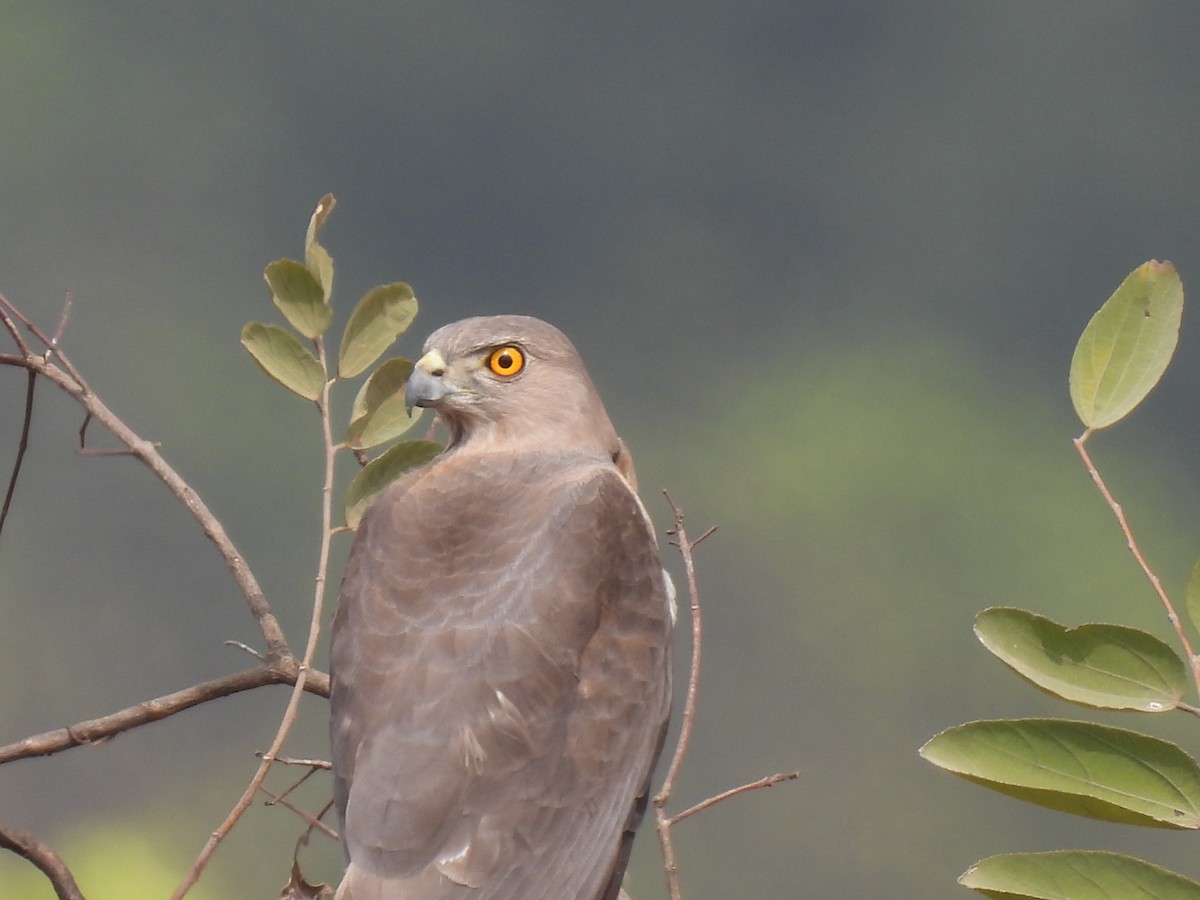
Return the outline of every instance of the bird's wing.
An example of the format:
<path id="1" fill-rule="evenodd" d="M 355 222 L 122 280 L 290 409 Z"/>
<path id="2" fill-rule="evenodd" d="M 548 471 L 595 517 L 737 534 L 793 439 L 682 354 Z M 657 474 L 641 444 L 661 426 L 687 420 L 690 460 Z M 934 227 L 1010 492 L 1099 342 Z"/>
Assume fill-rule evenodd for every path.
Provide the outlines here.
<path id="1" fill-rule="evenodd" d="M 346 571 L 335 619 L 331 659 L 333 686 L 331 723 L 338 799 L 351 864 L 345 897 L 498 900 L 589 900 L 616 897 L 628 850 L 628 832 L 637 824 L 668 712 L 670 619 L 656 541 L 635 494 L 613 466 L 541 455 L 457 458 L 451 454 L 399 484 L 365 517 Z"/>

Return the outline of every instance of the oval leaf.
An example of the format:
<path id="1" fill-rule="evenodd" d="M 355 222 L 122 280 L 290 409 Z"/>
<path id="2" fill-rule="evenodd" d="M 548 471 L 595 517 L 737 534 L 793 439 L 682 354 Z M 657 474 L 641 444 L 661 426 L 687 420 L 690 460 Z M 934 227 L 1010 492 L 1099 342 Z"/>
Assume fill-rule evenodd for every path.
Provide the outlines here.
<path id="1" fill-rule="evenodd" d="M 241 334 L 241 342 L 266 374 L 285 387 L 305 398 L 314 401 L 319 398 L 325 384 L 325 373 L 315 356 L 292 334 L 281 327 L 252 321 L 244 327 Z"/>
<path id="2" fill-rule="evenodd" d="M 363 468 L 353 479 L 347 489 L 345 500 L 345 517 L 347 526 L 356 529 L 364 513 L 374 499 L 390 484 L 406 472 L 427 462 L 439 454 L 443 448 L 440 443 L 423 440 L 415 440 L 399 443 Z"/>
<path id="3" fill-rule="evenodd" d="M 333 262 L 329 254 L 317 240 L 317 236 L 337 202 L 332 194 L 326 194 L 318 204 L 311 218 L 306 235 L 305 259 L 307 267 L 316 278 L 323 288 L 323 295 L 327 303 L 332 296 L 333 276 Z"/>
<path id="4" fill-rule="evenodd" d="M 1136 732 L 1084 722 L 1049 719 L 1022 719 L 973 722 L 949 729 L 931 739 L 920 751 L 923 758 L 953 773 L 1000 792 L 1046 807 L 1098 819 L 1175 829 L 1200 829 L 1200 769 L 1192 758 L 1174 744 Z"/>
<path id="5" fill-rule="evenodd" d="M 1186 606 L 1191 623 L 1196 630 L 1200 631 L 1200 560 L 1198 560 L 1191 572 L 1187 584 L 1185 594 Z"/>
<path id="6" fill-rule="evenodd" d="M 345 379 L 360 373 L 377 360 L 408 326 L 416 315 L 418 304 L 409 285 L 399 282 L 375 287 L 365 295 L 352 313 L 343 335 L 339 353 L 339 374 Z"/>
<path id="7" fill-rule="evenodd" d="M 412 371 L 413 363 L 409 360 L 398 357 L 389 360 L 379 367 L 364 383 L 354 401 L 351 422 L 345 437 L 346 446 L 355 449 L 367 449 L 397 438 L 410 428 L 419 418 L 423 411 L 419 407 L 411 416 L 405 406 L 404 387 Z"/>
<path id="8" fill-rule="evenodd" d="M 314 339 L 325 331 L 332 319 L 332 311 L 325 301 L 325 295 L 321 285 L 307 267 L 295 260 L 281 259 L 271 263 L 264 269 L 264 277 L 271 291 L 274 303 L 292 326 L 305 337 Z"/>
<path id="9" fill-rule="evenodd" d="M 1021 609 L 993 608 L 978 614 L 974 630 L 983 644 L 1002 661 L 1039 688 L 1073 702 L 1092 707 L 1160 712 L 1174 709 L 1186 690 L 1187 678 L 1184 663 L 1170 646 L 1151 635 L 1133 628 L 1106 624 L 1086 624 L 1070 630 L 1051 620 Z"/>
<path id="10" fill-rule="evenodd" d="M 1103 851 L 1058 851 L 1054 852 L 1005 854 L 986 858 L 973 866 L 959 878 L 959 883 L 989 897 L 1036 900 L 1200 900 L 1200 884 L 1168 870 L 1129 856 Z"/>
<path id="11" fill-rule="evenodd" d="M 1090 429 L 1103 428 L 1121 419 L 1137 406 L 1159 380 L 1171 358 L 1177 343 L 1183 304 L 1183 289 L 1178 275 L 1172 263 L 1151 260 L 1135 269 L 1090 320 L 1075 349 L 1070 368 L 1069 387 L 1072 400 L 1082 422 Z"/>

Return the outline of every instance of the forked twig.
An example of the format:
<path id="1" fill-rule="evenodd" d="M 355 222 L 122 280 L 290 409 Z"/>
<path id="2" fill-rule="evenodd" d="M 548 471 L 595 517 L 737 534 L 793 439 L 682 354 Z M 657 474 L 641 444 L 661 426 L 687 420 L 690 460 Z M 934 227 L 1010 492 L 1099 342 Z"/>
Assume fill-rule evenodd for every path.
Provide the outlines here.
<path id="1" fill-rule="evenodd" d="M 221 828 L 231 828 L 253 797 L 295 719 L 300 697 L 306 691 L 328 695 L 328 676 L 312 670 L 329 545 L 329 525 L 325 524 L 317 600 L 304 659 L 296 660 L 254 574 L 218 520 L 196 492 L 165 460 L 155 444 L 137 435 L 94 394 L 61 349 L 60 342 L 70 308 L 69 298 L 51 338 L 0 294 L 0 321 L 13 339 L 19 354 L 0 354 L 0 365 L 26 369 L 31 385 L 38 375 L 48 379 L 82 406 L 86 417 L 80 429 L 80 452 L 91 455 L 132 455 L 148 467 L 189 511 L 219 551 L 238 584 L 259 627 L 267 648 L 261 666 L 133 706 L 108 716 L 31 737 L 0 749 L 0 761 L 52 753 L 82 744 L 102 741 L 121 731 L 156 720 L 211 699 L 270 683 L 290 683 L 295 686 L 271 747 L 238 805 Z M 120 449 L 91 451 L 84 446 L 87 426 L 95 418 L 119 441 Z M 221 836 L 218 829 L 188 876 L 193 883 Z M 45 353 L 35 353 L 14 321 L 20 322 L 45 348 Z M 332 488 L 332 463 L 328 464 L 326 497 Z M 330 446 L 328 419 L 325 415 L 327 454 Z M 182 885 L 176 896 L 187 892 Z"/>
<path id="2" fill-rule="evenodd" d="M 291 803 L 286 797 L 288 793 L 299 785 L 294 785 L 282 794 L 275 794 L 264 786 L 259 788 L 268 798 L 267 805 L 279 805 L 294 813 L 307 824 L 307 834 L 315 830 L 335 841 L 339 840 L 339 835 L 334 829 L 324 823 L 321 819 L 333 806 L 333 800 L 328 801 L 319 813 L 315 816 Z"/>
<path id="3" fill-rule="evenodd" d="M 674 816 L 668 815 L 666 809 L 690 742 L 695 720 L 702 649 L 703 625 L 693 552 L 696 546 L 716 531 L 714 525 L 692 541 L 686 534 L 683 510 L 664 489 L 664 495 L 673 513 L 673 527 L 666 532 L 674 538 L 672 544 L 678 548 L 684 564 L 692 623 L 692 656 L 680 734 L 662 787 L 653 799 L 657 831 L 659 838 L 670 900 L 681 900 L 678 865 L 670 832 L 673 825 L 720 802 L 745 793 L 799 777 L 799 772 L 789 772 L 768 776 L 726 791 L 702 801 Z"/>
<path id="4" fill-rule="evenodd" d="M 74 399 L 83 409 L 87 420 L 94 419 L 103 425 L 131 455 L 148 467 L 186 508 L 218 550 L 234 577 L 262 633 L 270 656 L 281 659 L 291 655 L 286 639 L 252 571 L 220 522 L 196 492 L 166 461 L 154 443 L 143 438 L 135 432 L 94 394 L 63 352 L 58 343 L 59 333 L 50 338 L 0 293 L 0 318 L 13 336 L 20 355 L 0 354 L 0 365 L 16 366 L 47 379 Z M 15 318 L 47 348 L 44 354 L 35 353 L 12 323 Z"/>
<path id="5" fill-rule="evenodd" d="M 306 783 L 311 776 L 325 767 L 317 766 L 310 766 L 307 771 L 281 793 L 272 795 L 271 803 L 279 802 Z M 274 762 L 281 762 L 281 758 L 277 758 Z M 269 793 L 264 786 L 263 791 Z M 256 754 L 261 758 L 263 754 Z"/>

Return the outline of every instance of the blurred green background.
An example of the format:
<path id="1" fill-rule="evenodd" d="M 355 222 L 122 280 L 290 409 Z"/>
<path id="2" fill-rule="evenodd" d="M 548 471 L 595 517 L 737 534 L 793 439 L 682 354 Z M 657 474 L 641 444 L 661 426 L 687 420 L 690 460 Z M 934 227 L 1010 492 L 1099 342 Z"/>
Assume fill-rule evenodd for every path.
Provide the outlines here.
<path id="1" fill-rule="evenodd" d="M 338 4 L 303 1 L 284 4 L 0 3 L 0 291 L 50 329 L 69 290 L 75 299 L 64 345 L 100 396 L 163 451 L 214 508 L 255 570 L 296 646 L 304 639 L 318 538 L 319 437 L 313 409 L 263 378 L 237 342 L 244 321 L 275 319 L 260 272 L 270 259 L 300 254 L 309 212 L 327 190 L 340 202 L 323 236 L 337 263 L 338 323 L 367 287 L 400 278 L 413 284 L 424 309 L 399 350 L 412 354 L 433 327 L 466 315 L 517 311 L 552 319 L 575 339 L 635 455 L 649 509 L 665 525 L 664 486 L 685 506 L 692 533 L 720 524 L 698 555 L 708 634 L 699 723 L 678 793 L 679 807 L 770 772 L 800 768 L 800 781 L 730 801 L 676 828 L 685 898 L 966 897 L 954 877 L 988 853 L 1069 846 L 1121 849 L 1200 877 L 1194 836 L 1078 821 L 986 792 L 920 762 L 916 748 L 941 728 L 980 716 L 1075 714 L 1009 676 L 972 638 L 972 617 L 986 605 L 1021 604 L 1065 622 L 1114 620 L 1170 634 L 1069 442 L 1080 431 L 1065 390 L 1070 351 L 1091 314 L 1134 266 L 1151 257 L 1175 261 L 1187 286 L 1199 283 L 1200 7 L 1187 3 L 732 2 L 587 4 L 422 2 Z M 0 743 L 104 713 L 246 665 L 222 640 L 258 641 L 230 576 L 186 512 L 133 460 L 76 456 L 77 408 L 42 383 L 30 449 L 0 553 Z M 164 898 L 244 786 L 288 696 L 276 688 L 210 705 L 95 747 L 0 767 L 0 821 L 35 831 L 65 853 L 90 900 Z M 1180 356 L 1145 406 L 1091 448 L 1169 589 L 1178 593 L 1200 548 L 1196 446 L 1200 353 L 1187 311 Z M 299 819 L 258 805 L 216 856 L 195 898 L 271 898 L 286 879 Z M 0 464 L 6 472 L 17 445 L 25 378 L 0 369 Z M 53 895 L 28 864 L 0 854 L 0 899 L 35 900 Z M 628 884 L 637 900 L 665 897 L 653 833 L 644 832 Z M 324 705 L 309 701 L 288 752 L 326 756 Z M 1102 717 L 1200 746 L 1191 722 Z M 335 880 L 340 854 L 321 839 L 303 855 L 311 877 Z M 312 809 L 330 792 L 320 778 L 302 797 Z"/>

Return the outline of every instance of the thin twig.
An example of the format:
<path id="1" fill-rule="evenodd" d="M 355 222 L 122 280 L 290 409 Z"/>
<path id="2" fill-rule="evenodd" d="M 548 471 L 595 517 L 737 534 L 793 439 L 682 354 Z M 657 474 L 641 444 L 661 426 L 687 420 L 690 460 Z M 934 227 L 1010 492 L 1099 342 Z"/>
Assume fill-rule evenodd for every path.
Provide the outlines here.
<path id="1" fill-rule="evenodd" d="M 286 793 L 277 795 L 265 787 L 260 787 L 261 792 L 268 797 L 267 805 L 279 805 L 296 814 L 307 824 L 309 832 L 315 830 L 336 841 L 340 839 L 338 833 L 320 820 L 320 815 L 314 816 L 296 806 L 286 799 Z M 332 800 L 323 808 L 327 810 L 332 807 Z"/>
<path id="2" fill-rule="evenodd" d="M 1090 427 L 1080 436 L 1072 441 L 1082 459 L 1087 471 L 1113 513 L 1126 540 L 1128 548 L 1165 608 L 1167 616 L 1186 654 L 1198 691 L 1200 691 L 1200 661 L 1193 652 L 1192 646 L 1179 616 L 1158 577 L 1148 564 L 1137 543 L 1120 504 L 1114 498 L 1086 450 L 1085 444 L 1093 432 Z"/>
<path id="3" fill-rule="evenodd" d="M 309 767 L 308 771 L 301 776 L 290 786 L 281 793 L 277 795 L 273 795 L 273 802 L 284 799 L 293 792 L 301 787 L 312 775 L 321 770 L 319 767 Z M 258 754 L 261 758 L 262 754 Z"/>
<path id="4" fill-rule="evenodd" d="M 703 625 L 692 550 L 697 542 L 689 542 L 685 531 L 683 511 L 665 489 L 663 493 L 673 512 L 674 526 L 668 533 L 676 537 L 674 543 L 678 548 L 683 560 L 690 603 L 693 637 L 691 665 L 680 734 L 672 760 L 662 787 L 654 799 L 655 805 L 661 808 L 668 800 L 672 791 L 689 744 L 694 723 L 702 650 Z M 715 526 L 706 531 L 702 537 L 707 537 L 715 530 Z"/>
<path id="5" fill-rule="evenodd" d="M 672 510 L 674 527 L 667 532 L 677 539 L 673 542 L 678 548 L 684 563 L 692 624 L 692 647 L 691 664 L 681 728 L 673 756 L 661 789 L 653 798 L 656 822 L 664 864 L 664 871 L 671 900 L 681 900 L 678 876 L 678 866 L 670 833 L 671 823 L 665 808 L 669 800 L 690 741 L 694 723 L 702 649 L 703 630 L 698 587 L 692 552 L 696 542 L 688 542 L 683 510 L 664 489 L 663 494 Z M 715 529 L 709 528 L 702 537 L 707 537 Z"/>
<path id="6" fill-rule="evenodd" d="M 800 775 L 799 770 L 790 772 L 774 774 L 723 792 L 698 803 L 682 812 L 667 819 L 668 825 L 673 825 L 716 804 L 740 794 L 763 788 L 770 787 L 782 782 L 797 779 Z"/>
<path id="7" fill-rule="evenodd" d="M 8 826 L 0 826 L 0 847 L 11 851 L 23 857 L 44 873 L 51 883 L 59 900 L 85 900 L 69 868 L 58 854 L 47 844 L 28 832 Z"/>
<path id="8" fill-rule="evenodd" d="M 27 386 L 21 432 L 16 455 L 2 506 L 0 506 L 0 536 L 2 536 L 4 525 L 7 518 L 22 464 L 27 448 L 32 419 L 34 395 L 37 377 L 37 373 L 31 370 L 27 374 Z"/>
<path id="9" fill-rule="evenodd" d="M 276 756 L 275 763 L 283 765 L 301 766 L 319 770 L 332 770 L 332 764 L 329 760 L 304 758 L 297 758 L 285 756 Z M 255 754 L 260 757 L 264 754 L 260 753 Z"/>
<path id="10" fill-rule="evenodd" d="M 11 336 L 20 354 L 20 358 L 30 354 L 31 352 L 24 338 L 10 316 L 7 311 L 8 305 L 4 303 L 0 303 L 0 321 Z"/>
<path id="11" fill-rule="evenodd" d="M 260 660 L 265 661 L 266 659 L 265 655 L 259 651 L 245 643 L 237 640 L 230 639 L 223 642 L 225 646 L 236 648 Z"/>
<path id="12" fill-rule="evenodd" d="M 168 717 L 206 702 L 237 693 L 273 684 L 295 684 L 299 679 L 299 665 L 292 661 L 260 666 L 207 681 L 173 693 L 142 702 L 110 714 L 25 738 L 19 741 L 0 747 L 0 765 L 19 759 L 50 755 L 84 745 L 100 743 L 119 733 Z M 319 696 L 328 696 L 328 675 L 310 670 L 304 682 L 306 690 Z"/>
<path id="13" fill-rule="evenodd" d="M 171 900 L 181 900 L 195 884 L 217 848 L 249 808 L 262 785 L 294 722 L 305 687 L 305 680 L 314 658 L 319 637 L 332 536 L 332 497 L 335 462 L 335 450 L 329 406 L 331 380 L 326 380 L 318 404 L 322 426 L 325 462 L 322 492 L 322 527 L 313 605 L 308 636 L 296 683 L 269 749 L 263 754 L 259 765 L 243 793 L 219 827 L 212 833 L 189 870 L 173 894 Z M 323 340 L 319 336 L 315 341 L 318 360 L 324 371 L 328 370 Z"/>
<path id="14" fill-rule="evenodd" d="M 664 495 L 673 513 L 673 527 L 667 533 L 675 538 L 671 543 L 678 548 L 684 564 L 692 623 L 692 658 L 680 733 L 673 756 L 661 789 L 653 798 L 657 831 L 659 838 L 670 900 L 681 900 L 678 865 L 670 832 L 673 825 L 720 802 L 741 794 L 798 778 L 800 772 L 788 772 L 771 775 L 712 796 L 673 816 L 667 814 L 666 809 L 691 739 L 696 713 L 702 647 L 703 629 L 698 583 L 696 576 L 693 551 L 698 544 L 716 532 L 717 526 L 710 527 L 694 540 L 689 540 L 686 532 L 683 510 L 665 489 Z"/>
<path id="15" fill-rule="evenodd" d="M 71 293 L 67 292 L 62 310 L 61 310 L 55 331 L 49 342 L 49 349 L 56 350 L 61 340 L 65 330 L 73 301 L 73 297 Z"/>
<path id="16" fill-rule="evenodd" d="M 242 592 L 263 636 L 269 656 L 283 660 L 291 655 L 285 636 L 249 566 L 219 521 L 192 487 L 167 463 L 154 444 L 138 435 L 106 406 L 87 386 L 58 347 L 54 352 L 61 365 L 56 365 L 40 355 L 23 351 L 21 356 L 0 355 L 0 365 L 15 365 L 45 377 L 78 402 L 86 414 L 85 423 L 94 417 L 135 457 L 149 468 L 187 509 L 218 550 Z M 0 309 L 9 311 L 50 347 L 52 339 L 47 338 L 0 294 Z"/>
<path id="17" fill-rule="evenodd" d="M 24 325 L 45 347 L 47 351 L 44 355 L 39 355 L 43 362 L 49 362 L 51 355 L 57 355 L 63 368 L 83 393 L 90 394 L 90 389 L 87 384 L 74 368 L 70 361 L 59 352 L 58 346 L 59 333 L 52 337 L 47 337 L 38 326 L 5 297 L 0 293 L 0 309 L 10 314 Z M 23 356 L 37 355 L 18 337 L 17 342 Z M 60 316 L 60 320 L 65 324 L 65 319 Z"/>

